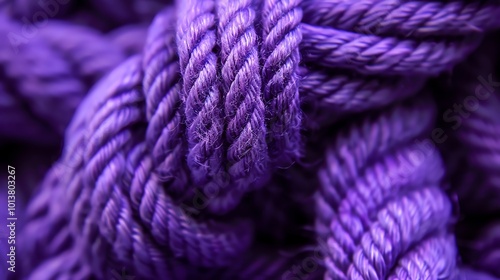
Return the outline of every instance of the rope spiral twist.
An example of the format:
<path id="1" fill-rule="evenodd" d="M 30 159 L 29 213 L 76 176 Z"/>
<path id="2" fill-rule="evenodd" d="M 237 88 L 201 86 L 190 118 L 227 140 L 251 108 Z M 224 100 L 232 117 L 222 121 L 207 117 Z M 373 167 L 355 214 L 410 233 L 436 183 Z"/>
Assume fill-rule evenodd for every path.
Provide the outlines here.
<path id="1" fill-rule="evenodd" d="M 434 105 L 420 93 L 421 87 L 417 81 L 401 97 L 394 94 L 390 102 L 394 104 L 381 113 L 350 122 L 348 126 L 338 132 L 327 150 L 323 167 L 318 172 L 320 186 L 317 198 L 317 218 L 316 233 L 327 246 L 324 252 L 325 279 L 453 279 L 458 276 L 455 242 L 449 231 L 453 209 L 443 187 L 444 166 L 437 151 L 431 146 L 420 147 L 412 142 L 425 136 L 433 124 Z M 302 49 L 306 63 L 342 71 L 354 71 L 364 76 L 352 75 L 348 81 L 357 86 L 356 80 L 383 82 L 385 91 L 396 87 L 415 76 L 425 82 L 426 78 L 449 70 L 479 45 L 482 32 L 494 28 L 499 22 L 483 17 L 484 13 L 494 12 L 498 7 L 494 2 L 468 4 L 454 1 L 443 3 L 408 1 L 381 1 L 303 1 L 312 5 L 304 8 L 304 17 Z M 427 40 L 445 33 L 449 37 L 436 41 Z M 444 15 L 457 19 L 454 25 L 443 19 Z M 404 102 L 398 101 L 416 94 L 420 99 L 412 98 Z M 391 103 L 378 104 L 374 98 L 375 107 L 386 106 Z M 442 15 L 435 7 L 448 9 Z M 329 80 L 330 86 L 337 86 L 336 80 Z M 381 92 L 370 97 L 383 96 Z M 433 265 L 438 258 L 440 265 Z"/>
<path id="2" fill-rule="evenodd" d="M 415 103 L 410 106 L 397 106 L 386 113 L 351 126 L 344 132 L 339 133 L 326 155 L 325 168 L 318 173 L 321 183 L 320 192 L 318 196 L 318 234 L 328 245 L 329 250 L 325 259 L 325 265 L 328 270 L 327 279 L 391 279 L 398 276 L 389 274 L 392 269 L 397 275 L 399 270 L 414 272 L 408 279 L 419 279 L 429 274 L 433 279 L 439 276 L 448 279 L 454 271 L 456 253 L 453 239 L 446 231 L 446 221 L 450 221 L 451 205 L 440 185 L 444 170 L 437 151 L 426 147 L 420 148 L 414 147 L 408 142 L 422 134 L 431 125 L 433 114 L 430 103 L 411 100 Z M 410 270 L 413 262 L 418 262 L 415 258 L 424 258 L 423 262 L 431 262 L 437 247 L 449 254 L 439 256 L 443 265 L 430 272 L 426 269 Z M 423 245 L 422 242 L 438 243 L 435 247 Z M 414 250 L 424 250 L 424 253 L 418 256 Z M 362 139 L 372 139 L 370 144 Z M 421 246 L 408 250 L 415 244 Z"/>

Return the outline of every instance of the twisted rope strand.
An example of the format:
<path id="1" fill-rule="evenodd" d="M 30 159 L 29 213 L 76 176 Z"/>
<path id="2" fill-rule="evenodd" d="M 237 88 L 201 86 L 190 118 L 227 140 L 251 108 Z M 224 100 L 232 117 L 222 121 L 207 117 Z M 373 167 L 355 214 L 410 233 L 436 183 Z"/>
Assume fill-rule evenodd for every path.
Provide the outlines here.
<path id="1" fill-rule="evenodd" d="M 303 70 L 303 76 L 300 87 L 304 102 L 310 102 L 319 107 L 342 113 L 346 113 L 361 112 L 373 108 L 378 108 L 412 96 L 422 89 L 426 80 L 424 77 L 390 77 L 366 76 L 360 76 L 353 73 L 345 73 L 338 71 L 329 71 L 325 69 L 319 70 Z"/>
<path id="2" fill-rule="evenodd" d="M 74 119 L 68 127 L 67 135 L 75 136 L 68 139 L 61 159 L 49 172 L 41 185 L 42 193 L 32 201 L 28 210 L 28 217 L 30 221 L 24 232 L 25 239 L 28 243 L 25 247 L 26 255 L 40 257 L 31 259 L 24 267 L 27 275 L 32 269 L 31 279 L 41 279 L 41 275 L 50 279 L 50 273 L 43 273 L 52 270 L 58 270 L 60 267 L 55 267 L 60 256 L 64 256 L 68 252 L 74 254 L 72 248 L 74 248 L 75 240 L 69 225 L 71 220 L 76 221 L 76 224 L 81 224 L 87 209 L 84 203 L 76 203 L 74 207 L 86 210 L 68 215 L 66 211 L 70 201 L 76 201 L 82 192 L 80 182 L 83 166 L 82 162 L 84 142 L 82 136 L 85 132 L 87 115 L 86 114 L 88 108 L 96 107 L 95 101 L 91 99 L 85 99 L 82 105 L 76 113 Z M 77 254 L 82 261 L 81 251 L 76 248 Z M 101 82 L 95 89 L 106 86 Z M 59 274 L 64 272 L 57 271 L 53 273 Z M 57 187 L 63 185 L 68 189 Z M 51 203 L 55 200 L 62 203 Z M 111 75 L 110 80 L 117 76 Z"/>
<path id="3" fill-rule="evenodd" d="M 443 228 L 443 221 L 449 220 L 451 209 L 448 199 L 439 188 L 430 188 L 412 193 L 407 197 L 402 197 L 400 201 L 388 204 L 386 209 L 382 210 L 378 215 L 378 221 L 372 225 L 368 233 L 364 234 L 361 240 L 361 248 L 357 248 L 353 255 L 353 261 L 348 270 L 348 279 L 356 279 L 357 277 L 368 278 L 374 275 L 378 278 L 385 278 L 399 256 L 409 248 L 411 244 L 418 242 L 426 235 Z M 454 262 L 455 255 L 442 256 L 446 262 Z M 393 250 L 389 251 L 386 250 L 387 246 L 391 246 Z"/>
<path id="4" fill-rule="evenodd" d="M 453 237 L 444 234 L 442 235 L 428 238 L 409 251 L 399 260 L 398 265 L 394 268 L 392 273 L 387 278 L 388 280 L 407 279 L 418 279 L 419 277 L 423 279 L 455 279 L 457 275 L 454 269 L 456 262 L 454 257 L 456 255 Z M 443 262 L 442 257 L 454 256 L 452 258 L 447 259 Z"/>
<path id="5" fill-rule="evenodd" d="M 251 0 L 236 1 L 220 0 L 217 6 L 217 13 L 219 20 L 217 31 L 220 39 L 221 82 L 221 89 L 224 94 L 224 108 L 226 123 L 225 139 L 228 146 L 226 155 L 228 172 L 231 180 L 238 190 L 246 191 L 266 173 L 269 159 L 267 152 L 265 118 L 265 107 L 262 98 L 257 34 L 254 28 L 255 14 Z"/>
<path id="6" fill-rule="evenodd" d="M 119 28 L 114 30 L 107 34 L 107 35 L 113 43 L 121 48 L 127 56 L 130 56 L 138 54 L 142 52 L 144 48 L 144 42 L 146 41 L 147 37 L 148 26 L 144 24 L 131 24 Z"/>
<path id="7" fill-rule="evenodd" d="M 398 75 L 420 75 L 433 76 L 450 69 L 476 48 L 479 42 L 478 38 L 468 38 L 457 42 L 453 41 L 432 42 L 409 40 L 400 40 L 391 37 L 385 38 L 372 35 L 368 36 L 335 29 L 302 24 L 303 36 L 301 48 L 304 61 L 309 62 L 316 62 L 320 65 L 327 67 L 337 67 L 345 69 L 352 69 L 364 74 Z"/>
<path id="8" fill-rule="evenodd" d="M 146 133 L 146 140 L 151 148 L 152 156 L 158 176 L 162 181 L 178 181 L 169 185 L 180 191 L 187 183 L 188 175 L 183 166 L 183 160 L 185 149 L 183 141 L 184 130 L 180 96 L 181 92 L 181 87 L 177 52 L 175 48 L 175 36 L 174 11 L 166 8 L 161 14 L 160 12 L 151 25 L 144 51 L 143 63 L 144 75 L 143 86 L 146 97 L 146 109 L 148 121 L 148 127 Z"/>
<path id="9" fill-rule="evenodd" d="M 269 128 L 270 138 L 268 142 L 271 159 L 276 160 L 282 165 L 287 165 L 301 156 L 300 135 L 301 116 L 299 98 L 297 69 L 300 58 L 299 47 L 302 37 L 299 25 L 302 17 L 302 12 L 299 6 L 300 1 L 286 1 L 275 0 L 263 2 L 262 14 L 263 40 L 260 53 L 263 60 L 262 74 L 263 94 L 266 105 L 266 116 Z"/>
<path id="10" fill-rule="evenodd" d="M 199 223 L 192 219 L 180 210 L 167 195 L 152 172 L 152 166 L 151 161 L 145 149 L 139 145 L 135 148 L 139 154 L 135 156 L 135 160 L 130 162 L 138 167 L 130 168 L 131 179 L 130 188 L 126 190 L 130 195 L 133 209 L 138 212 L 143 222 L 152 234 L 156 241 L 160 244 L 169 246 L 174 256 L 188 259 L 193 264 L 205 266 L 221 266 L 228 263 L 249 245 L 251 228 L 247 222 L 239 222 L 232 225 L 226 225 L 213 222 Z"/>
<path id="11" fill-rule="evenodd" d="M 305 117 L 303 125 L 308 128 L 316 129 L 327 127 L 341 119 L 354 114 L 383 107 L 410 97 L 418 93 L 424 86 L 427 79 L 426 77 L 398 77 L 361 76 L 354 73 L 339 71 L 327 71 L 327 69 L 315 70 L 305 70 L 304 68 L 300 88 L 302 97 L 303 109 Z"/>
<path id="12" fill-rule="evenodd" d="M 204 185 L 215 184 L 216 189 L 228 183 L 223 174 L 225 170 L 222 164 L 223 152 L 223 133 L 224 129 L 221 105 L 222 99 L 217 80 L 217 57 L 214 51 L 217 42 L 214 1 L 193 0 L 180 2 L 180 12 L 185 16 L 180 19 L 177 36 L 181 73 L 183 80 L 182 98 L 185 104 L 184 112 L 186 120 L 187 136 L 189 151 L 187 158 L 188 165 L 195 183 Z"/>
<path id="13" fill-rule="evenodd" d="M 129 265 L 137 273 L 146 277 L 173 275 L 178 275 L 169 259 L 171 255 L 188 260 L 194 264 L 204 266 L 225 265 L 249 245 L 251 239 L 250 230 L 247 225 L 239 223 L 234 225 L 232 234 L 228 226 L 214 223 L 200 224 L 189 218 L 171 201 L 153 172 L 153 165 L 149 156 L 139 157 L 139 169 L 127 168 L 128 154 L 133 153 L 139 126 L 145 122 L 142 106 L 145 99 L 137 88 L 141 81 L 141 59 L 135 57 L 118 68 L 109 78 L 116 79 L 117 83 L 103 82 L 104 88 L 97 87 L 90 98 L 98 98 L 102 101 L 94 101 L 87 108 L 95 112 L 79 121 L 82 125 L 72 125 L 70 129 L 85 127 L 85 131 L 75 134 L 87 144 L 77 166 L 81 166 L 82 174 L 78 176 L 65 177 L 70 186 L 74 206 L 71 227 L 76 240 L 81 240 L 91 248 L 91 255 L 100 257 L 94 259 L 93 267 L 99 278 L 104 276 L 103 272 L 105 267 L 116 267 L 116 262 Z M 147 151 L 145 143 L 135 147 L 144 155 Z M 132 195 L 130 199 L 126 198 L 128 193 Z M 155 262 L 147 261 L 155 258 Z M 140 179 L 147 178 L 146 182 Z"/>
<path id="14" fill-rule="evenodd" d="M 500 196 L 500 169 L 498 133 L 500 126 L 498 109 L 500 105 L 500 96 L 497 91 L 498 79 L 495 73 L 495 62 L 498 58 L 497 49 L 499 43 L 494 33 L 483 44 L 474 55 L 470 56 L 466 62 L 456 68 L 456 82 L 447 88 L 452 96 L 453 107 L 449 104 L 449 110 L 445 111 L 443 115 L 446 121 L 451 121 L 451 136 L 458 141 L 458 148 L 463 151 L 459 168 L 451 169 L 453 188 L 457 192 L 463 219 L 457 231 L 457 241 L 464 262 L 496 276 L 500 276 L 500 271 L 497 266 L 500 247 L 498 245 L 498 214 L 500 210 L 497 202 Z"/>
<path id="15" fill-rule="evenodd" d="M 348 192 L 337 208 L 339 219 L 331 221 L 330 227 L 336 229 L 333 234 L 334 240 L 330 239 L 329 245 L 338 248 L 331 258 L 339 264 L 345 271 L 351 261 L 348 257 L 353 255 L 355 246 L 359 245 L 362 235 L 370 226 L 369 221 L 374 218 L 374 211 L 384 208 L 388 201 L 397 199 L 399 194 L 403 194 L 417 190 L 426 185 L 434 184 L 439 181 L 444 173 L 436 151 L 428 150 L 422 151 L 425 156 L 421 161 L 414 160 L 419 153 L 413 149 L 406 148 L 393 155 L 389 156 L 366 170 L 359 180 L 354 183 L 354 188 Z M 350 223 L 359 225 L 359 227 L 348 226 Z M 422 177 L 421 174 L 430 174 L 429 177 Z"/>
<path id="16" fill-rule="evenodd" d="M 83 26 L 73 25 L 57 21 L 51 21 L 46 27 L 40 30 L 40 35 L 56 50 L 63 55 L 63 58 L 69 62 L 73 66 L 73 70 L 89 89 L 102 77 L 108 73 L 126 58 L 124 53 L 120 46 L 112 43 L 110 37 Z M 85 47 L 87 42 L 92 42 L 91 46 Z M 72 34 L 78 34 L 77 36 Z"/>
<path id="17" fill-rule="evenodd" d="M 426 101 L 409 107 L 398 105 L 368 125 L 369 121 L 351 126 L 347 133 L 340 132 L 336 142 L 329 151 L 326 157 L 325 167 L 318 172 L 321 183 L 320 194 L 318 198 L 318 220 L 317 231 L 319 235 L 329 246 L 325 260 L 328 271 L 326 275 L 327 279 L 384 279 L 398 260 L 412 244 L 416 243 L 429 234 L 443 229 L 442 221 L 450 220 L 451 206 L 446 196 L 439 188 L 439 183 L 444 173 L 437 153 L 432 150 L 419 151 L 405 146 L 410 140 L 426 131 L 432 119 L 432 109 Z M 374 166 L 367 166 L 376 157 L 396 148 L 397 153 L 392 156 L 386 156 Z M 455 256 L 447 256 L 447 263 L 453 264 Z M 401 118 L 404 114 L 408 123 L 402 125 Z M 369 146 L 364 143 L 362 139 L 372 139 Z M 422 153 L 420 160 L 416 159 L 418 153 Z"/>
<path id="18" fill-rule="evenodd" d="M 500 27 L 500 22 L 497 17 L 500 12 L 500 4 L 496 1 L 476 1 L 472 2 L 462 1 L 447 1 L 443 2 L 435 1 L 378 0 L 303 0 L 302 6 L 304 11 L 304 22 L 313 25 L 334 27 L 338 29 L 363 33 L 367 32 L 378 35 L 397 35 L 417 37 L 440 36 L 455 36 L 486 32 Z"/>
<path id="19" fill-rule="evenodd" d="M 474 91 L 462 92 L 461 97 L 460 104 L 464 104 L 468 108 L 474 108 L 469 106 L 475 102 L 478 106 L 470 114 L 469 118 L 464 118 L 461 129 L 457 131 L 456 135 L 460 142 L 468 148 L 466 157 L 468 162 L 475 169 L 480 171 L 483 183 L 479 186 L 485 191 L 474 196 L 479 195 L 483 197 L 476 197 L 476 202 L 480 202 L 483 205 L 488 204 L 489 206 L 482 209 L 491 212 L 495 212 L 500 211 L 500 208 L 495 201 L 500 195 L 500 150 L 498 136 L 500 129 L 499 114 L 497 109 L 500 105 L 500 99 L 496 91 L 490 92 L 490 98 L 487 100 L 479 100 L 474 96 L 478 85 L 474 83 Z M 482 88 L 483 93 L 491 89 Z M 458 191 L 465 191 L 471 187 L 463 186 L 467 188 Z M 474 191 L 476 191 L 477 185 L 475 184 Z M 467 87 L 465 87 L 457 90 L 463 90 Z M 489 78 L 493 78 L 490 74 Z"/>

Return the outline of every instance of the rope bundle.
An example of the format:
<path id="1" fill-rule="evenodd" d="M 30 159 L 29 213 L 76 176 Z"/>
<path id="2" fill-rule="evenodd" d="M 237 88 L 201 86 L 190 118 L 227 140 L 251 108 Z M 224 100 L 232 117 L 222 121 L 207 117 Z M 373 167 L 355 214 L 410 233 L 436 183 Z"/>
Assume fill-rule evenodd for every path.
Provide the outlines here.
<path id="1" fill-rule="evenodd" d="M 427 140 L 440 113 L 425 87 L 429 80 L 450 71 L 479 47 L 485 34 L 500 27 L 498 2 L 369 0 L 363 1 L 299 0 L 191 0 L 178 1 L 159 12 L 147 29 L 142 25 L 106 37 L 85 28 L 51 21 L 36 39 L 21 47 L 18 56 L 0 56 L 2 91 L 10 102 L 32 101 L 31 107 L 56 131 L 66 130 L 64 153 L 44 178 L 39 194 L 30 201 L 29 222 L 23 230 L 23 257 L 21 279 L 111 279 L 124 269 L 140 279 L 318 279 L 437 279 L 452 279 L 475 274 L 460 262 L 453 230 L 455 210 L 447 192 L 447 168 L 438 150 Z M 471 150 L 468 162 L 488 174 L 486 187 L 496 195 L 495 148 L 496 103 L 489 103 L 476 115 L 467 120 L 456 138 Z M 287 247 L 286 230 L 298 228 L 277 195 L 267 195 L 270 188 L 277 187 L 299 195 L 302 190 L 293 184 L 307 184 L 308 176 L 316 177 L 306 195 L 315 192 L 313 197 L 294 198 L 293 207 L 301 208 L 315 235 L 314 252 L 297 252 Z M 494 274 L 495 254 L 483 247 L 468 254 L 480 258 L 467 264 Z M 279 228 L 264 229 L 255 213 L 261 205 L 270 212 Z M 69 113 L 54 115 L 50 106 L 53 97 L 66 103 Z M 262 249 L 257 233 L 278 239 L 281 244 Z M 499 239 L 493 225 L 480 234 L 488 245 Z M 44 64 L 43 58 L 58 66 L 48 72 L 22 65 Z M 144 45 L 121 38 L 146 37 Z M 2 25 L 4 34 L 11 31 L 15 22 Z M 65 126 L 78 102 L 78 108 L 69 126 Z M 126 20 L 117 10 L 112 20 Z M 317 156 L 315 165 L 307 161 L 311 155 Z M 79 33 L 68 42 L 65 34 Z M 80 99 L 89 88 L 89 94 L 80 104 Z"/>

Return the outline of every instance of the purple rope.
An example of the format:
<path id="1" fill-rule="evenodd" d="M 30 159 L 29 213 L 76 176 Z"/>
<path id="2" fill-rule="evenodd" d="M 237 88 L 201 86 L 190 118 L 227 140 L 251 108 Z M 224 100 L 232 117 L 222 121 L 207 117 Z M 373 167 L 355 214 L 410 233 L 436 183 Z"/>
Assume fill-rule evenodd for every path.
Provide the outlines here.
<path id="1" fill-rule="evenodd" d="M 272 152 L 271 157 L 277 159 L 281 157 L 280 165 L 288 165 L 294 160 L 301 156 L 300 137 L 301 114 L 299 105 L 299 89 L 297 68 L 300 60 L 299 45 L 302 39 L 300 24 L 302 17 L 302 12 L 299 6 L 300 1 L 263 1 L 262 18 L 263 40 L 261 48 L 261 58 L 265 60 L 262 64 L 263 93 L 267 107 L 266 117 L 270 122 L 270 138 L 269 148 Z"/>
<path id="2" fill-rule="evenodd" d="M 179 18 L 177 41 L 181 73 L 183 80 L 181 98 L 184 102 L 184 113 L 186 121 L 186 132 L 189 151 L 187 158 L 187 163 L 192 172 L 194 183 L 204 185 L 213 184 L 225 184 L 216 180 L 220 180 L 217 175 L 221 172 L 226 172 L 222 168 L 222 152 L 220 148 L 223 143 L 223 116 L 220 107 L 222 97 L 217 82 L 217 57 L 214 50 L 216 44 L 215 15 L 214 1 L 183 1 L 179 6 L 179 14 L 187 15 Z"/>
<path id="3" fill-rule="evenodd" d="M 199 265 L 221 265 L 231 259 L 234 254 L 246 247 L 249 241 L 248 227 L 239 223 L 234 225 L 234 235 L 229 232 L 227 226 L 223 227 L 212 223 L 199 224 L 192 221 L 178 208 L 169 199 L 160 186 L 158 179 L 152 172 L 152 165 L 148 156 L 141 155 L 145 150 L 134 139 L 134 127 L 143 121 L 140 109 L 136 106 L 143 102 L 142 92 L 136 90 L 140 77 L 139 59 L 134 58 L 121 66 L 95 89 L 91 95 L 99 97 L 93 104 L 86 106 L 87 110 L 96 110 L 94 117 L 76 121 L 81 130 L 76 130 L 72 127 L 74 137 L 81 138 L 76 141 L 89 143 L 85 148 L 77 143 L 73 154 L 82 153 L 83 157 L 74 159 L 73 172 L 65 176 L 71 204 L 74 205 L 71 227 L 75 232 L 83 232 L 82 241 L 102 246 L 93 245 L 93 253 L 100 256 L 97 271 L 101 271 L 106 259 L 106 252 L 112 252 L 111 259 L 128 264 L 145 277 L 169 275 L 175 265 L 167 265 L 169 257 L 160 248 L 169 248 L 168 252 Z M 132 176 L 131 181 L 119 180 L 123 176 Z M 54 216 L 44 221 L 48 223 L 56 222 Z M 134 167 L 133 160 L 126 160 L 130 157 L 136 159 L 138 167 Z M 135 232 L 140 238 L 132 238 L 130 232 Z M 150 264 L 153 254 L 157 262 Z M 139 220 L 131 213 L 139 213 Z M 110 124 L 117 129 L 108 130 Z M 219 234 L 217 228 L 225 229 Z M 129 168 L 127 162 L 133 164 Z M 221 258 L 213 258 L 217 254 Z M 141 130 L 135 129 L 135 134 Z M 188 232 L 194 234 L 189 237 Z"/>
<path id="4" fill-rule="evenodd" d="M 265 108 L 262 95 L 262 80 L 260 76 L 258 41 L 258 37 L 254 27 L 256 12 L 250 0 L 236 1 L 220 0 L 217 6 L 217 14 L 219 19 L 218 28 L 218 35 L 221 41 L 221 89 L 225 95 L 224 106 L 224 111 L 227 121 L 225 136 L 225 140 L 227 147 L 226 155 L 228 172 L 237 189 L 246 190 L 255 182 L 256 176 L 261 176 L 265 173 L 269 163 L 267 152 L 265 117 Z"/>
<path id="5" fill-rule="evenodd" d="M 454 279 L 476 273 L 468 268 L 462 269 L 458 254 L 462 254 L 466 266 L 498 275 L 498 229 L 494 220 L 466 243 L 452 232 L 454 209 L 447 192 L 448 169 L 436 147 L 417 143 L 429 134 L 439 116 L 434 101 L 427 94 L 427 80 L 451 71 L 480 45 L 486 32 L 500 27 L 498 2 L 433 1 L 239 0 L 186 0 L 160 11 L 146 30 L 141 25 L 104 36 L 86 27 L 53 21 L 14 56 L 0 50 L 0 108 L 9 108 L 9 120 L 21 116 L 27 105 L 32 112 L 30 123 L 39 115 L 53 131 L 66 131 L 64 153 L 47 175 L 29 206 L 29 221 L 23 232 L 21 279 L 111 279 L 124 267 L 140 279 L 353 279 Z M 497 95 L 490 102 L 477 105 L 482 109 L 465 121 L 455 136 L 458 143 L 468 148 L 464 160 L 482 174 L 481 190 L 496 198 L 498 151 Z M 150 0 L 140 8 L 139 2 L 107 0 L 102 5 L 92 0 L 86 8 L 110 15 L 111 27 L 120 22 L 137 23 L 166 3 Z M 185 206 L 200 194 L 210 198 L 195 217 Z M 474 82 L 467 78 L 454 90 L 458 98 L 466 96 Z M 0 33 L 5 35 L 21 26 L 11 20 L 0 23 Z M 289 237 L 301 235 L 303 230 L 308 246 L 292 244 Z M 317 267 L 305 273 L 299 269 L 309 260 Z M 460 203 L 464 200 L 461 185 L 453 186 Z M 321 256 L 312 256 L 310 246 L 321 246 Z M 67 126 L 78 102 L 92 88 Z M 73 16 L 74 2 L 61 17 Z M 68 111 L 61 114 L 53 110 L 56 104 Z M 496 205 L 485 205 L 494 216 Z M 492 64 L 483 71 L 495 71 Z M 8 41 L 1 48 L 12 48 Z"/>
<path id="6" fill-rule="evenodd" d="M 108 35 L 113 44 L 118 45 L 124 51 L 127 56 L 130 56 L 138 54 L 142 52 L 144 47 L 144 43 L 147 37 L 147 26 L 143 24 L 136 24 L 132 25 L 126 25 L 110 32 Z"/>
<path id="7" fill-rule="evenodd" d="M 448 259 L 448 261 L 442 261 L 442 256 L 452 256 L 456 254 L 453 237 L 444 235 L 429 238 L 421 242 L 412 250 L 403 257 L 401 259 L 391 274 L 387 279 L 391 280 L 400 279 L 411 279 L 416 276 L 424 279 L 437 277 L 440 278 L 447 278 L 452 279 L 457 277 L 457 273 L 454 269 L 455 264 L 454 259 Z"/>
<path id="8" fill-rule="evenodd" d="M 64 130 L 65 123 L 61 123 L 61 120 L 66 121 L 69 117 L 60 119 L 55 116 L 52 109 L 54 105 L 61 100 L 67 100 L 68 106 L 65 108 L 75 108 L 78 102 L 76 97 L 84 90 L 84 86 L 72 71 L 71 66 L 58 52 L 54 51 L 49 42 L 39 37 L 35 37 L 31 44 L 19 46 L 18 51 L 18 55 L 12 55 L 12 47 L 9 41 L 5 40 L 2 47 L 3 49 L 0 61 L 2 65 L 2 80 L 6 87 L 7 92 L 19 99 L 24 104 L 29 107 L 34 114 L 41 116 L 44 121 L 45 128 L 56 132 L 60 132 Z M 16 24 L 11 22 L 11 30 L 7 25 L 2 25 L 3 35 L 8 38 L 8 34 L 12 29 L 18 30 Z M 58 112 L 61 114 L 72 114 L 71 109 L 66 112 Z M 28 84 L 22 81 L 33 81 Z M 50 62 L 51 68 L 46 67 Z M 50 95 L 45 94 L 50 91 Z"/>
<path id="9" fill-rule="evenodd" d="M 413 100 L 413 106 L 403 105 L 397 106 L 384 114 L 349 127 L 347 131 L 339 133 L 336 140 L 327 153 L 325 167 L 318 173 L 321 183 L 320 194 L 318 198 L 318 234 L 328 245 L 329 250 L 325 259 L 328 279 L 385 279 L 399 258 L 403 258 L 400 263 L 407 271 L 411 266 L 402 255 L 414 244 L 418 244 L 426 236 L 439 234 L 445 229 L 446 221 L 450 219 L 450 204 L 445 194 L 440 189 L 440 181 L 444 172 L 436 150 L 427 150 L 420 151 L 407 142 L 420 135 L 429 127 L 432 120 L 432 106 L 422 100 Z M 435 277 L 446 271 L 453 271 L 455 256 L 453 249 L 448 248 L 449 254 L 439 256 L 445 264 L 443 270 L 433 271 Z M 415 270 L 409 279 L 420 279 L 428 272 Z M 430 256 L 435 247 L 425 248 Z M 393 151 L 381 159 L 375 160 L 389 151 Z M 369 143 L 362 139 L 373 139 Z M 449 242 L 447 246 L 451 246 L 454 242 Z"/>
<path id="10" fill-rule="evenodd" d="M 458 42 L 452 41 L 435 42 L 408 40 L 400 40 L 390 37 L 381 37 L 373 35 L 366 35 L 330 28 L 320 27 L 303 24 L 302 28 L 304 37 L 302 47 L 304 61 L 311 62 L 316 62 L 325 67 L 336 67 L 346 69 L 352 69 L 364 74 L 403 75 L 436 75 L 451 68 L 478 46 L 479 40 L 464 39 Z"/>
<path id="11" fill-rule="evenodd" d="M 461 1 L 445 1 L 441 2 L 423 1 L 381 0 L 304 0 L 302 5 L 304 10 L 304 22 L 314 25 L 330 26 L 338 29 L 363 33 L 382 35 L 397 35 L 417 37 L 468 35 L 472 33 L 480 33 L 500 27 L 499 22 L 494 18 L 500 11 L 500 4 L 496 1 L 477 1 L 473 2 Z"/>
<path id="12" fill-rule="evenodd" d="M 308 102 L 314 103 L 316 106 L 342 113 L 362 112 L 368 109 L 380 107 L 387 105 L 406 98 L 413 95 L 423 88 L 426 79 L 423 77 L 389 77 L 387 78 L 375 76 L 361 76 L 351 73 L 334 72 L 324 69 L 320 70 L 304 71 L 304 76 L 301 82 L 301 90 L 309 94 L 302 99 Z"/>
<path id="13" fill-rule="evenodd" d="M 497 201 L 500 194 L 499 184 L 500 180 L 500 151 L 498 147 L 498 135 L 500 128 L 498 106 L 500 106 L 500 99 L 498 93 L 494 92 L 487 92 L 492 89 L 485 88 L 481 89 L 483 94 L 489 94 L 490 96 L 487 100 L 481 101 L 476 98 L 477 80 L 473 80 L 477 76 L 472 76 L 470 81 L 470 87 L 464 87 L 456 91 L 459 102 L 464 104 L 469 107 L 469 103 L 473 105 L 476 99 L 478 108 L 473 111 L 468 118 L 464 118 L 461 129 L 457 131 L 457 138 L 462 144 L 467 147 L 466 156 L 467 163 L 479 172 L 481 179 L 480 187 L 485 191 L 481 194 L 476 194 L 483 197 L 476 197 L 475 202 L 483 204 L 481 209 L 491 212 L 500 210 Z M 488 74 L 484 73 L 483 79 L 488 79 L 495 78 Z M 471 199 L 470 203 L 474 203 Z M 460 191 L 465 191 L 465 188 Z"/>

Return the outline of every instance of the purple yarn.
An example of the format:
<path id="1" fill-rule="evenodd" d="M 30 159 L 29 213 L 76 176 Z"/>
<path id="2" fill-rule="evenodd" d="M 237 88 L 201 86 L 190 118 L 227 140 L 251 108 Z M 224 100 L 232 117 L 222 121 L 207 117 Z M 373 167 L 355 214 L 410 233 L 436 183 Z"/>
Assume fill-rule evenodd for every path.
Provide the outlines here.
<path id="1" fill-rule="evenodd" d="M 498 94 L 492 93 L 489 102 L 478 103 L 476 112 L 462 122 L 462 127 L 450 133 L 450 147 L 461 147 L 463 155 L 451 156 L 448 149 L 431 142 L 445 103 L 468 98 L 477 85 L 476 76 L 496 73 L 494 32 L 500 27 L 500 6 L 497 1 L 305 0 L 240 0 L 128 1 L 72 1 L 28 42 L 14 46 L 19 50 L 12 56 L 12 42 L 0 44 L 0 107 L 8 114 L 0 120 L 0 142 L 37 137 L 50 144 L 59 141 L 58 135 L 65 131 L 62 157 L 49 170 L 27 208 L 26 224 L 19 236 L 20 271 L 11 279 L 115 279 L 120 271 L 142 279 L 482 279 L 499 276 L 498 181 Z M 1 11 L 0 34 L 7 36 L 23 28 L 20 16 L 33 14 L 35 1 L 11 2 Z M 17 124 L 31 127 L 26 131 L 14 131 Z"/>
<path id="2" fill-rule="evenodd" d="M 500 182 L 500 151 L 498 147 L 498 134 L 500 131 L 500 115 L 498 109 L 500 105 L 500 96 L 495 92 L 491 92 L 489 88 L 483 89 L 490 97 L 486 100 L 477 101 L 478 108 L 471 113 L 470 117 L 463 120 L 462 129 L 456 131 L 457 137 L 462 144 L 468 148 L 466 158 L 467 164 L 472 166 L 471 170 L 476 169 L 480 173 L 475 175 L 481 177 L 481 188 L 485 189 L 485 193 L 477 195 L 481 195 L 474 200 L 483 204 L 483 209 L 489 212 L 500 210 L 498 203 L 500 192 L 499 184 Z M 462 91 L 458 91 L 457 94 L 460 103 L 467 103 L 466 106 L 469 107 L 468 102 L 478 100 L 475 96 L 477 88 L 477 84 L 470 84 L 471 87 L 462 87 Z M 481 79 L 491 80 L 493 77 L 489 74 L 484 74 Z"/>
<path id="3" fill-rule="evenodd" d="M 398 261 L 398 265 L 394 268 L 392 273 L 387 279 L 391 280 L 396 279 L 412 279 L 416 278 L 425 279 L 431 279 L 435 278 L 440 279 L 452 279 L 457 277 L 457 274 L 453 270 L 455 263 L 453 258 L 449 258 L 443 261 L 443 256 L 452 256 L 456 254 L 454 241 L 453 237 L 447 236 L 445 235 L 428 238 L 420 242 L 417 246 L 407 253 Z"/>
<path id="4" fill-rule="evenodd" d="M 378 108 L 406 98 L 413 95 L 421 89 L 422 89 L 426 80 L 424 77 L 393 77 L 361 76 L 347 72 L 343 73 L 339 71 L 335 72 L 322 69 L 322 70 L 304 71 L 304 76 L 301 82 L 301 90 L 308 93 L 302 98 L 306 101 L 312 103 L 316 106 L 335 111 L 343 114 L 357 112 L 362 112 L 368 109 Z"/>
<path id="5" fill-rule="evenodd" d="M 7 88 L 7 91 L 18 98 L 37 115 L 41 116 L 46 129 L 56 132 L 64 131 L 65 123 L 61 123 L 61 120 L 69 120 L 69 117 L 59 119 L 52 110 L 53 106 L 60 100 L 66 100 L 67 105 L 66 108 L 75 108 L 78 103 L 77 99 L 80 92 L 84 91 L 84 86 L 72 71 L 71 66 L 59 53 L 53 50 L 48 41 L 44 40 L 40 37 L 34 38 L 31 44 L 22 45 L 18 47 L 18 55 L 12 55 L 12 46 L 9 41 L 5 40 L 4 42 L 1 61 L 3 68 L 2 79 Z M 15 24 L 11 23 L 15 27 L 8 27 L 8 25 L 2 25 L 4 35 L 7 39 L 12 29 L 19 30 Z M 72 114 L 71 110 L 68 112 L 58 112 L 61 114 Z M 49 68 L 46 67 L 49 63 L 53 66 Z M 29 83 L 22 82 L 27 80 L 32 81 Z M 44 93 L 48 91 L 52 93 L 49 95 Z"/>

